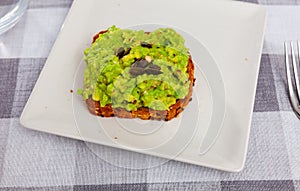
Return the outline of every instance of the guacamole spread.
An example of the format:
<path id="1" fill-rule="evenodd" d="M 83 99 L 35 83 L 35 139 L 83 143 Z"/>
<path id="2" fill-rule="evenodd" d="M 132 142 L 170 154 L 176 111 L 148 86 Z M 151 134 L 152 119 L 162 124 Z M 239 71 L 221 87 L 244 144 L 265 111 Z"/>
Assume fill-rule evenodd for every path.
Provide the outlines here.
<path id="1" fill-rule="evenodd" d="M 86 67 L 84 73 L 84 85 L 83 89 L 79 89 L 78 93 L 82 95 L 85 100 L 89 98 L 100 102 L 101 107 L 111 104 L 113 108 L 124 108 L 129 111 L 135 111 L 139 108 L 143 107 L 147 107 L 154 110 L 168 110 L 171 105 L 175 104 L 178 99 L 182 99 L 188 94 L 189 88 L 189 77 L 187 71 L 187 66 L 189 57 L 188 50 L 184 45 L 184 39 L 174 30 L 170 28 L 161 28 L 151 32 L 122 29 L 112 26 L 105 33 L 101 34 L 91 46 L 84 51 L 84 59 L 86 63 Z"/>

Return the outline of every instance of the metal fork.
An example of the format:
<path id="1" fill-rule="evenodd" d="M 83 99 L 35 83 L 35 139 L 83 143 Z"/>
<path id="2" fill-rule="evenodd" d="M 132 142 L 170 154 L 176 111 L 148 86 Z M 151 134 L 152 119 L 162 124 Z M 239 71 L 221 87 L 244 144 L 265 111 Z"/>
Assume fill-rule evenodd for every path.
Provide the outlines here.
<path id="1" fill-rule="evenodd" d="M 286 71 L 288 86 L 289 95 L 292 107 L 294 110 L 298 118 L 300 119 L 300 108 L 299 104 L 300 100 L 300 88 L 299 75 L 297 66 L 296 61 L 296 55 L 294 49 L 294 43 L 292 42 L 286 42 L 284 43 L 285 47 L 285 53 Z M 290 44 L 291 54 L 292 65 L 293 71 L 296 87 L 297 93 L 295 93 L 293 84 L 292 80 L 293 80 L 291 75 L 290 64 L 289 59 L 290 55 L 288 51 L 288 44 Z M 300 42 L 298 39 L 297 43 L 298 59 L 300 65 Z"/>

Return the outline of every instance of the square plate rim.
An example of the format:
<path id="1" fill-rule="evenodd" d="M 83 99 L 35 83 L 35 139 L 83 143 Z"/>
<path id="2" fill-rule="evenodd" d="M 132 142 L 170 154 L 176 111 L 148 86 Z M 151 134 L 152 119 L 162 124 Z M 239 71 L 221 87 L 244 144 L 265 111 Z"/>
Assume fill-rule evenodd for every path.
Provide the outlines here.
<path id="1" fill-rule="evenodd" d="M 198 164 L 191 162 L 178 160 L 178 161 L 185 162 L 189 162 L 187 163 L 198 165 L 212 168 L 231 172 L 237 172 L 241 171 L 244 167 L 245 164 L 248 147 L 249 141 L 250 128 L 253 114 L 253 112 L 251 112 L 249 120 L 250 120 L 249 125 L 247 129 L 247 137 L 248 137 L 246 141 L 245 148 L 244 156 L 239 166 L 235 168 L 229 168 L 211 165 L 202 164 Z M 57 41 L 61 40 L 61 34 L 64 30 L 64 26 L 69 20 L 71 16 L 73 10 L 75 6 L 80 0 L 74 0 L 74 1 L 69 11 L 60 31 L 55 42 L 44 66 L 37 81 L 38 82 L 43 73 L 45 69 L 45 67 L 48 63 L 49 61 L 49 57 L 52 56 L 53 49 L 54 49 L 57 43 Z M 30 103 L 27 100 L 27 102 L 22 113 L 20 117 L 20 122 L 22 126 L 26 128 L 44 132 L 61 136 L 76 139 L 78 139 L 78 137 L 63 134 L 54 132 L 44 131 L 39 129 L 33 128 L 29 125 L 27 123 L 25 118 L 24 120 L 24 113 L 29 111 L 26 109 Z M 263 43 L 263 41 L 265 33 L 267 17 L 267 11 L 265 7 L 263 6 L 250 3 L 246 2 L 241 2 L 231 1 L 229 2 L 243 4 L 247 6 L 247 5 L 256 6 L 262 10 L 260 11 L 263 11 L 264 18 L 263 32 L 261 35 L 261 42 L 259 60 L 260 62 L 261 58 Z M 259 66 L 257 71 L 256 74 L 256 81 L 255 89 L 256 91 L 259 70 Z M 252 102 L 252 106 L 254 106 L 255 93 L 254 93 Z M 36 88 L 36 83 L 30 96 L 31 97 Z M 259 61 L 258 65 L 258 67 L 260 63 Z"/>

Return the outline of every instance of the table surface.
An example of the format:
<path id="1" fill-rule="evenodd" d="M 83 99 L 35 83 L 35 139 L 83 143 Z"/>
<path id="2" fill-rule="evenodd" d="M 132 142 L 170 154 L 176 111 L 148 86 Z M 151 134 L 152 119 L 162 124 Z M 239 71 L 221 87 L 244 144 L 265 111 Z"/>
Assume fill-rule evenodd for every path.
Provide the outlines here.
<path id="1" fill-rule="evenodd" d="M 31 92 L 72 3 L 72 0 L 31 0 L 28 10 L 17 25 L 12 29 L 0 37 L 0 190 L 126 190 L 245 190 L 300 190 L 300 122 L 291 109 L 286 88 L 286 80 L 284 62 L 283 41 L 300 39 L 300 21 L 300 0 L 247 0 L 250 2 L 265 5 L 268 12 L 268 19 L 258 82 L 248 151 L 245 168 L 240 173 L 230 173 L 174 161 L 170 161 L 164 164 L 154 168 L 140 170 L 120 168 L 109 164 L 99 158 L 90 151 L 84 142 L 25 129 L 19 123 L 19 117 Z"/>

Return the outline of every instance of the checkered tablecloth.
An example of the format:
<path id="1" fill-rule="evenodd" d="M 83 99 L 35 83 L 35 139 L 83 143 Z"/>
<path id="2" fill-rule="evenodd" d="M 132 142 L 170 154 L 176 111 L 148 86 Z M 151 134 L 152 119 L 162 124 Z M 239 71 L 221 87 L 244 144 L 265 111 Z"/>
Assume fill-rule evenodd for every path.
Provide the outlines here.
<path id="1" fill-rule="evenodd" d="M 239 190 L 243 191 L 282 190 L 300 190 L 300 121 L 293 113 L 289 103 L 286 87 L 286 79 L 284 69 L 284 62 L 283 41 L 300 39 L 300 0 L 247 0 L 250 2 L 265 5 L 268 11 L 268 19 L 257 89 L 248 151 L 245 168 L 240 173 L 230 173 L 174 161 L 170 161 L 157 167 L 143 170 L 125 169 L 111 165 L 100 159 L 90 151 L 82 141 L 74 140 L 44 133 L 29 130 L 19 125 L 19 117 L 36 81 L 72 3 L 72 0 L 32 0 L 26 13 L 15 27 L 0 37 L 0 190 L 205 190 Z M 10 0 L 0 0 L 0 5 L 6 2 Z"/>

